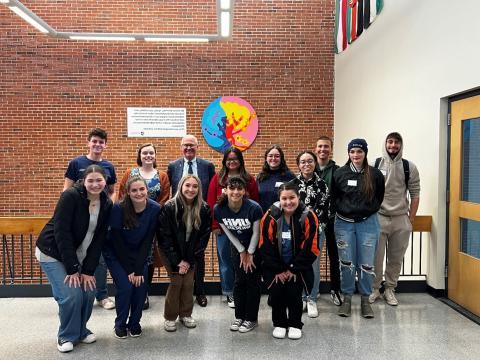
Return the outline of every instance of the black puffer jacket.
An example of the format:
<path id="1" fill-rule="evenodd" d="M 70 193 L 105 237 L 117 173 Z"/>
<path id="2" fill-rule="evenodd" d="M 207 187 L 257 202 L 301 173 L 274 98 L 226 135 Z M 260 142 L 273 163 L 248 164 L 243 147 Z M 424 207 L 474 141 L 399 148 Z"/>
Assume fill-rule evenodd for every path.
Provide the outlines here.
<path id="1" fill-rule="evenodd" d="M 377 169 L 369 166 L 369 169 L 372 173 L 372 178 L 374 186 L 374 195 L 372 200 L 367 199 L 362 189 L 365 175 L 365 172 L 357 172 L 351 162 L 335 171 L 332 182 L 331 191 L 332 197 L 335 204 L 337 215 L 345 219 L 355 222 L 361 222 L 378 211 L 382 203 L 385 191 L 384 178 L 383 174 Z"/>
<path id="2" fill-rule="evenodd" d="M 88 230 L 90 218 L 89 209 L 89 201 L 87 197 L 87 191 L 83 185 L 77 183 L 73 186 L 62 193 L 54 211 L 54 215 L 45 226 L 41 232 L 37 240 L 36 245 L 41 252 L 62 262 L 68 275 L 74 274 L 79 271 L 80 265 L 76 253 L 76 251 L 82 242 Z M 100 208 L 98 216 L 97 224 L 91 244 L 88 248 L 86 257 L 83 261 L 81 272 L 87 275 L 93 275 L 98 264 L 101 251 L 107 233 L 108 221 L 112 205 L 111 201 L 103 191 L 100 195 Z"/>
<path id="3" fill-rule="evenodd" d="M 211 222 L 212 216 L 208 204 L 204 201 L 200 212 L 201 224 L 200 229 L 193 228 L 188 242 L 186 240 L 186 228 L 183 219 L 184 208 L 178 200 L 170 199 L 161 210 L 159 216 L 156 236 L 159 247 L 168 260 L 170 267 L 173 272 L 179 272 L 178 265 L 182 259 L 192 265 L 196 264 L 196 259 L 203 257 L 208 243 L 211 231 Z M 175 215 L 175 200 L 178 210 Z"/>

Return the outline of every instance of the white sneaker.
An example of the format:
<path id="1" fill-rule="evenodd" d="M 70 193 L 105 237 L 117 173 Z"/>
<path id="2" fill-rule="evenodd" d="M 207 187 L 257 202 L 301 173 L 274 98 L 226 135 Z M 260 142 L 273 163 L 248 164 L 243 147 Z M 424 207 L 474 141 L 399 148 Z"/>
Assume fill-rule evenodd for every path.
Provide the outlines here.
<path id="1" fill-rule="evenodd" d="M 64 353 L 69 352 L 73 350 L 73 343 L 69 341 L 63 341 L 59 339 L 57 341 L 57 347 L 58 351 Z"/>
<path id="2" fill-rule="evenodd" d="M 86 336 L 86 337 L 81 340 L 82 343 L 86 344 L 90 344 L 96 342 L 97 339 L 96 338 L 95 334 L 91 333 Z"/>
<path id="3" fill-rule="evenodd" d="M 379 289 L 373 289 L 373 292 L 369 295 L 369 299 L 368 300 L 370 304 L 373 304 L 377 299 L 381 297 L 381 295 Z"/>
<path id="4" fill-rule="evenodd" d="M 180 318 L 180 323 L 181 321 L 183 325 L 188 328 L 195 328 L 196 326 L 196 321 L 191 317 L 184 317 Z"/>
<path id="5" fill-rule="evenodd" d="M 230 330 L 233 331 L 238 331 L 243 322 L 243 320 L 241 319 L 235 319 L 231 324 L 230 326 Z"/>
<path id="6" fill-rule="evenodd" d="M 235 306 L 234 297 L 232 296 L 227 296 L 227 303 L 230 308 L 235 308 Z"/>
<path id="7" fill-rule="evenodd" d="M 174 321 L 169 320 L 165 320 L 164 325 L 164 329 L 169 332 L 173 332 L 177 330 L 176 326 L 176 322 Z"/>
<path id="8" fill-rule="evenodd" d="M 290 327 L 289 326 L 288 333 L 288 338 L 293 340 L 300 339 L 302 336 L 302 330 L 298 328 Z"/>
<path id="9" fill-rule="evenodd" d="M 287 330 L 286 328 L 279 327 L 275 327 L 272 334 L 274 338 L 282 339 L 285 338 Z"/>
<path id="10" fill-rule="evenodd" d="M 308 317 L 313 318 L 319 317 L 318 316 L 318 311 L 316 302 L 312 300 L 308 300 L 307 305 L 307 311 Z"/>
<path id="11" fill-rule="evenodd" d="M 388 305 L 395 306 L 399 305 L 398 304 L 398 301 L 395 296 L 394 290 L 391 288 L 386 288 L 383 296 L 386 301 Z"/>
<path id="12" fill-rule="evenodd" d="M 110 310 L 115 308 L 115 304 L 114 301 L 107 297 L 107 298 L 104 299 L 99 301 L 100 300 L 97 300 L 97 304 L 101 307 L 107 310 Z"/>

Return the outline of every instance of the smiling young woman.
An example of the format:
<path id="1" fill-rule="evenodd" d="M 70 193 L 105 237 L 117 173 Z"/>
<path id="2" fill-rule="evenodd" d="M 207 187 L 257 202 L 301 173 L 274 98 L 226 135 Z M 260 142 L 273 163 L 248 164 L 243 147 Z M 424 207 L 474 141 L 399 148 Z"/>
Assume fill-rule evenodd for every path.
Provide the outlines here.
<path id="1" fill-rule="evenodd" d="M 147 185 L 148 197 L 163 206 L 170 196 L 170 182 L 166 172 L 158 169 L 156 163 L 156 148 L 153 143 L 146 143 L 139 146 L 137 152 L 136 166 L 129 169 L 125 172 L 120 182 L 119 193 L 119 200 L 121 200 L 127 195 L 126 185 L 129 178 L 137 176 L 141 176 L 145 181 Z M 156 242 L 154 242 L 148 258 L 148 267 L 147 288 L 151 286 L 155 267 L 162 267 Z M 150 307 L 149 299 L 147 294 L 144 307 L 144 311 Z"/>
<path id="2" fill-rule="evenodd" d="M 272 308 L 273 334 L 274 338 L 284 338 L 288 332 L 289 339 L 299 339 L 302 335 L 302 291 L 306 290 L 307 279 L 314 277 L 312 265 L 319 253 L 318 244 L 318 219 L 314 212 L 301 203 L 298 188 L 293 182 L 280 185 L 279 190 L 279 202 L 272 205 L 262 218 L 261 225 L 261 237 L 259 243 L 259 248 L 263 261 L 262 267 L 264 280 L 269 290 Z"/>
<path id="3" fill-rule="evenodd" d="M 133 338 L 140 336 L 142 332 L 140 321 L 144 304 L 147 294 L 147 288 L 146 279 L 148 275 L 148 256 L 151 249 L 156 227 L 158 214 L 160 210 L 160 205 L 148 197 L 147 185 L 144 179 L 138 176 L 134 176 L 127 181 L 126 188 L 127 194 L 121 202 L 114 205 L 110 219 L 110 230 L 108 239 L 104 252 L 104 257 L 117 289 L 116 298 L 116 314 L 114 333 L 115 337 L 122 339 L 127 337 L 127 330 Z"/>
<path id="4" fill-rule="evenodd" d="M 170 278 L 170 284 L 168 288 L 165 300 L 164 316 L 165 320 L 164 327 L 166 331 L 175 331 L 177 317 L 188 328 L 196 328 L 196 322 L 192 317 L 195 266 L 204 258 L 204 254 L 211 231 L 211 215 L 209 207 L 203 200 L 201 182 L 196 175 L 186 175 L 180 181 L 178 185 L 179 190 L 173 198 L 167 202 L 160 212 L 157 233 L 157 239 L 165 258 L 164 263 Z"/>
<path id="5" fill-rule="evenodd" d="M 59 308 L 60 325 L 58 333 L 57 347 L 60 352 L 68 352 L 73 350 L 73 345 L 79 342 L 86 343 L 92 343 L 96 341 L 96 337 L 86 326 L 91 314 L 95 295 L 96 282 L 94 276 L 107 230 L 109 215 L 113 204 L 104 191 L 106 184 L 106 176 L 103 168 L 98 165 L 90 165 L 85 169 L 82 181 L 67 189 L 62 193 L 55 209 L 54 215 L 46 225 L 37 239 L 35 255 L 51 284 L 54 297 L 58 304 Z"/>

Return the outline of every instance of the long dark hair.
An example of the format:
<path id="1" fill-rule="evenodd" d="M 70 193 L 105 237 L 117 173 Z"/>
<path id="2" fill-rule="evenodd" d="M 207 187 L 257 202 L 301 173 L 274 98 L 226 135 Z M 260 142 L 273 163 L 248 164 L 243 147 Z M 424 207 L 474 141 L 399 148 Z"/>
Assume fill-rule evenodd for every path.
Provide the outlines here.
<path id="1" fill-rule="evenodd" d="M 127 194 L 120 203 L 123 210 L 123 224 L 125 228 L 129 229 L 133 229 L 138 226 L 138 222 L 136 213 L 131 199 L 128 193 L 132 184 L 136 182 L 141 182 L 148 188 L 146 183 L 144 179 L 140 176 L 133 176 L 128 179 L 126 186 L 126 190 Z"/>
<path id="2" fill-rule="evenodd" d="M 289 169 L 286 163 L 284 153 L 282 149 L 279 145 L 274 144 L 265 151 L 264 158 L 264 163 L 262 169 L 258 175 L 258 181 L 260 182 L 266 180 L 271 175 L 272 171 L 269 166 L 267 162 L 267 157 L 270 151 L 274 149 L 275 149 L 279 152 L 280 156 L 280 164 L 278 170 L 280 173 L 280 175 L 284 176 L 289 170 Z"/>
<path id="3" fill-rule="evenodd" d="M 375 195 L 374 182 L 373 174 L 371 166 L 369 166 L 367 156 L 365 152 L 365 157 L 363 163 L 362 163 L 364 178 L 361 190 L 365 195 L 368 201 L 372 201 Z M 349 156 L 346 165 L 350 166 L 351 162 L 350 158 L 350 154 Z"/>
<path id="4" fill-rule="evenodd" d="M 227 160 L 230 153 L 234 153 L 237 157 L 240 163 L 239 172 L 239 176 L 243 178 L 247 184 L 252 176 L 247 172 L 245 168 L 245 164 L 242 152 L 238 148 L 232 147 L 225 151 L 222 162 L 222 167 L 219 173 L 218 179 L 219 185 L 223 187 L 226 186 L 227 181 L 228 177 L 228 169 L 226 165 Z"/>

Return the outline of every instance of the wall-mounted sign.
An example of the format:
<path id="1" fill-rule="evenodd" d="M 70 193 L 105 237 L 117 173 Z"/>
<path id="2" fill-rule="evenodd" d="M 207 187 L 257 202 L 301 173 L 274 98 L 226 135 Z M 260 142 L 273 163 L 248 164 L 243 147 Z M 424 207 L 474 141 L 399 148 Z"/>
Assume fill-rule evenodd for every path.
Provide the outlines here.
<path id="1" fill-rule="evenodd" d="M 144 108 L 130 107 L 127 110 L 127 125 L 128 137 L 182 137 L 186 135 L 186 108 L 160 108 L 148 107 Z"/>
<path id="2" fill-rule="evenodd" d="M 258 130 L 258 121 L 256 113 L 252 106 L 246 101 L 239 97 L 226 96 L 215 99 L 205 110 L 201 121 L 202 133 L 208 145 L 217 151 L 222 153 L 232 146 L 237 148 L 242 151 L 248 149 L 255 140 Z"/>

